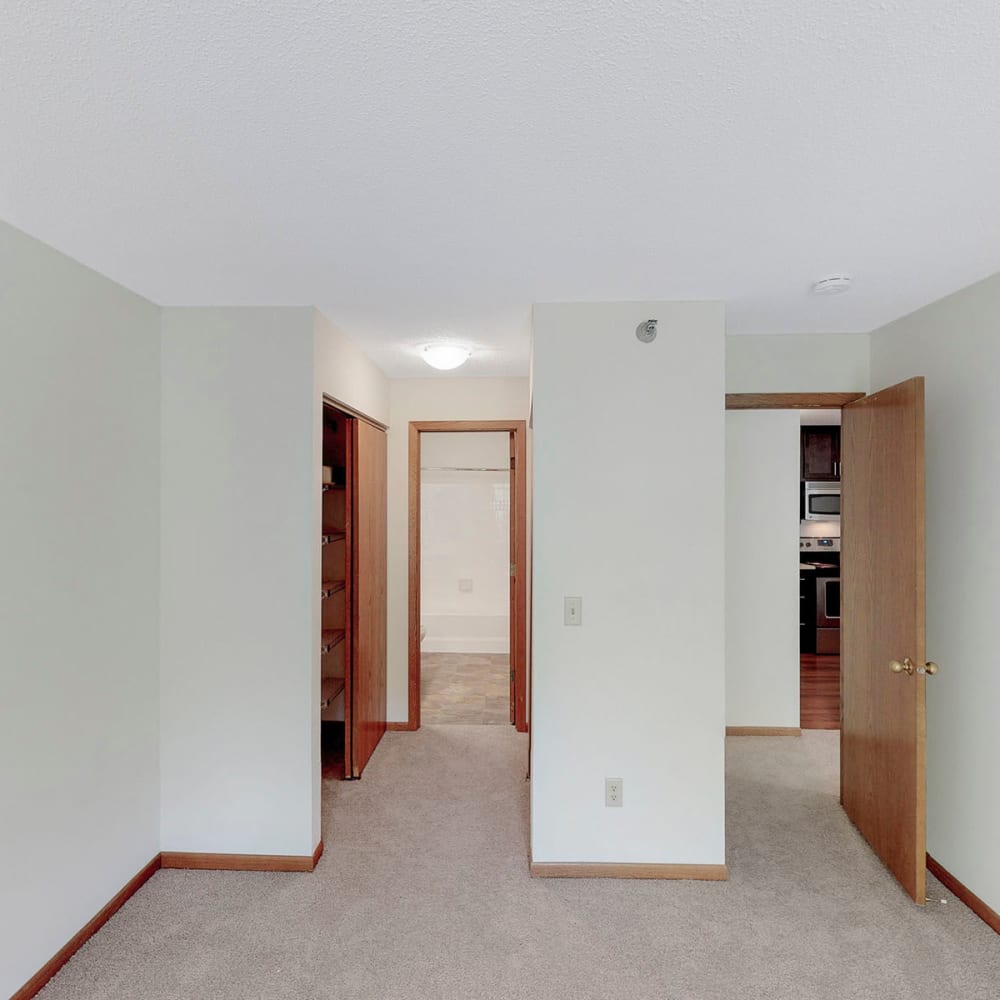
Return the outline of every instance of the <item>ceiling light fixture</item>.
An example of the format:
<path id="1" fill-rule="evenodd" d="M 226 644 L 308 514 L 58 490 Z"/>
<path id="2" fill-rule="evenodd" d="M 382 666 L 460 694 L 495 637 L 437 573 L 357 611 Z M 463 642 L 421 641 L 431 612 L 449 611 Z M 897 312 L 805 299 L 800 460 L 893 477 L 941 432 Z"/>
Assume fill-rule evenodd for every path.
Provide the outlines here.
<path id="1" fill-rule="evenodd" d="M 833 275 L 816 281 L 811 287 L 812 293 L 818 295 L 833 295 L 845 293 L 850 289 L 852 280 L 850 276 L 846 275 Z"/>
<path id="2" fill-rule="evenodd" d="M 471 357 L 472 351 L 468 348 L 458 344 L 450 343 L 428 344 L 422 348 L 422 357 L 427 364 L 436 369 L 443 370 L 450 370 L 458 368 Z"/>

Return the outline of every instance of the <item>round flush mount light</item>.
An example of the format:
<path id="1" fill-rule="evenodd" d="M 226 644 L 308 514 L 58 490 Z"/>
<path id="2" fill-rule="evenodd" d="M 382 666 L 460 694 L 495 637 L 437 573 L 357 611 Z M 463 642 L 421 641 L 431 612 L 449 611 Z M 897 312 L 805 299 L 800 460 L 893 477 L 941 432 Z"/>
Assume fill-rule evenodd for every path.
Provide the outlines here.
<path id="1" fill-rule="evenodd" d="M 451 343 L 437 343 L 424 346 L 421 352 L 424 361 L 433 368 L 441 370 L 451 370 L 459 367 L 469 359 L 472 353 L 470 349 L 462 345 Z"/>
<path id="2" fill-rule="evenodd" d="M 846 292 L 850 289 L 852 280 L 850 276 L 846 275 L 833 275 L 821 279 L 815 282 L 811 287 L 812 293 L 816 295 L 833 295 L 842 294 Z"/>

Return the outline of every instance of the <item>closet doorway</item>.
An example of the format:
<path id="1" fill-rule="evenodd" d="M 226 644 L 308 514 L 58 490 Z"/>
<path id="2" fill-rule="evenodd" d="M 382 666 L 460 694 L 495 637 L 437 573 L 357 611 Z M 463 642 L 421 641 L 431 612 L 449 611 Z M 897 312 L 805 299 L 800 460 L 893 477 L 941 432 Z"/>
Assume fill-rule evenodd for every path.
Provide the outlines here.
<path id="1" fill-rule="evenodd" d="M 524 732 L 528 730 L 527 693 L 529 678 L 527 647 L 527 550 L 526 426 L 524 421 L 411 421 L 409 436 L 409 716 L 406 729 L 420 728 L 422 695 L 427 699 L 427 722 L 505 722 Z"/>
<path id="2" fill-rule="evenodd" d="M 324 400 L 321 538 L 320 711 L 323 778 L 359 778 L 386 729 L 386 437 L 384 429 Z"/>

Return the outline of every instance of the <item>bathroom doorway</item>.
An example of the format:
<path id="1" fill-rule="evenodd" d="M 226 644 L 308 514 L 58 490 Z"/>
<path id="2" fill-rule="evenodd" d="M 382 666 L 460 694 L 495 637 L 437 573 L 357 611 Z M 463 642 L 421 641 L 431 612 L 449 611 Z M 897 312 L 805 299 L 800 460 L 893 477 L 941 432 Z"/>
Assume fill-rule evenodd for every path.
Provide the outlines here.
<path id="1" fill-rule="evenodd" d="M 410 658 L 409 729 L 425 724 L 514 724 L 519 731 L 527 731 L 527 656 L 526 641 L 527 579 L 525 423 L 520 421 L 410 423 Z"/>

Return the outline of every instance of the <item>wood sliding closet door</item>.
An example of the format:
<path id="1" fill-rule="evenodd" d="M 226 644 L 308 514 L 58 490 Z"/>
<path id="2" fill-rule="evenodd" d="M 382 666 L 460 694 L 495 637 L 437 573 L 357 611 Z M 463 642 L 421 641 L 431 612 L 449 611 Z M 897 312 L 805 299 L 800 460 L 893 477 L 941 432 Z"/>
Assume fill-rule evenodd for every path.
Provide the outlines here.
<path id="1" fill-rule="evenodd" d="M 386 624 L 387 456 L 385 432 L 361 419 L 354 422 L 353 542 L 354 598 L 352 610 L 354 652 L 351 686 L 351 749 L 350 772 L 353 777 L 359 777 L 386 729 Z"/>

